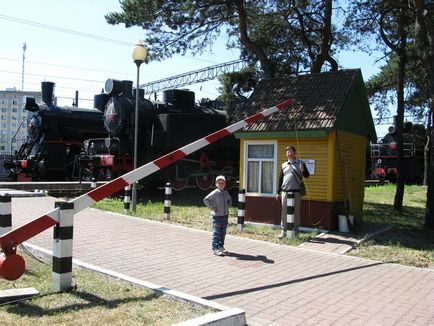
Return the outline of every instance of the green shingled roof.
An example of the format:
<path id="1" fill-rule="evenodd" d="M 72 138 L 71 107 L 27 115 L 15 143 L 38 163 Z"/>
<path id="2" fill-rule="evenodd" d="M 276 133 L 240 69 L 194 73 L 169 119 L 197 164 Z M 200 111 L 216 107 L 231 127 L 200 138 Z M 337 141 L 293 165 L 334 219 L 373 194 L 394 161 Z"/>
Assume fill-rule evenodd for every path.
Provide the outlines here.
<path id="1" fill-rule="evenodd" d="M 242 133 L 263 132 L 318 131 L 343 130 L 367 136 L 371 140 L 376 141 L 375 129 L 361 73 L 358 69 L 329 72 L 303 75 L 291 77 L 262 80 L 251 95 L 244 109 L 235 114 L 233 121 L 239 121 L 248 116 L 275 105 L 289 98 L 295 98 L 294 104 L 290 107 L 274 114 L 260 121 L 247 126 L 238 133 L 238 138 Z"/>

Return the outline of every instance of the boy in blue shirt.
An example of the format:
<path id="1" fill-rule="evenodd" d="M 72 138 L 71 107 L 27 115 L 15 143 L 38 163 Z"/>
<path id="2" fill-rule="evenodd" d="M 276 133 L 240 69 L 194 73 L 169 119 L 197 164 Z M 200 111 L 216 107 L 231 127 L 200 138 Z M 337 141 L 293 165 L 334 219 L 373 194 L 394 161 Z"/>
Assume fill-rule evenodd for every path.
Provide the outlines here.
<path id="1" fill-rule="evenodd" d="M 211 212 L 213 221 L 212 228 L 212 253 L 218 256 L 222 256 L 227 252 L 224 246 L 225 237 L 228 224 L 229 207 L 232 205 L 232 200 L 227 190 L 225 190 L 226 182 L 226 178 L 222 175 L 216 176 L 215 184 L 217 188 L 205 197 L 203 201 L 208 208 L 212 210 Z"/>

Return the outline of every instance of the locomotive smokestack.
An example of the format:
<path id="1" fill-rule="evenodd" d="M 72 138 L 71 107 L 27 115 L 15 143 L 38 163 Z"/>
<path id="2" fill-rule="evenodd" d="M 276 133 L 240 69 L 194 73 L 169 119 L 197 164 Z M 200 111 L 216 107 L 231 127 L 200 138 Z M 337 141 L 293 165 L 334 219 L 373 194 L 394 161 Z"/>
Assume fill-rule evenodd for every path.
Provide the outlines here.
<path id="1" fill-rule="evenodd" d="M 94 108 L 98 109 L 99 111 L 103 112 L 105 111 L 105 107 L 108 102 L 110 98 L 110 95 L 106 93 L 102 93 L 94 96 Z"/>
<path id="2" fill-rule="evenodd" d="M 132 81 L 124 80 L 122 82 L 123 88 L 123 92 L 124 96 L 128 97 L 135 96 L 135 92 L 133 95 L 133 83 Z"/>
<path id="3" fill-rule="evenodd" d="M 54 91 L 55 83 L 51 82 L 41 82 L 42 99 L 45 104 L 50 107 L 53 106 L 54 95 Z"/>

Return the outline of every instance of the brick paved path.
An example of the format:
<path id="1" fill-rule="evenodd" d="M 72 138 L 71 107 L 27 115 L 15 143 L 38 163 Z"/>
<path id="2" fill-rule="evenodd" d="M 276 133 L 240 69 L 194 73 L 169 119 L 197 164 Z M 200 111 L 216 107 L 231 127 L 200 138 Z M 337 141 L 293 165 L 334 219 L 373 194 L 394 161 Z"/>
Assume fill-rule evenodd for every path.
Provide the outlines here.
<path id="1" fill-rule="evenodd" d="M 226 248 L 233 254 L 225 257 L 211 256 L 210 243 L 211 233 L 104 212 L 92 209 L 86 209 L 75 216 L 74 239 L 74 259 L 186 293 L 212 300 L 230 307 L 238 307 L 246 311 L 248 325 L 434 325 L 434 270 L 414 268 L 328 253 L 228 236 Z M 50 197 L 40 198 L 14 198 L 12 202 L 13 227 L 19 226 L 53 209 L 55 199 Z M 31 239 L 30 243 L 52 250 L 52 230 L 50 229 Z"/>

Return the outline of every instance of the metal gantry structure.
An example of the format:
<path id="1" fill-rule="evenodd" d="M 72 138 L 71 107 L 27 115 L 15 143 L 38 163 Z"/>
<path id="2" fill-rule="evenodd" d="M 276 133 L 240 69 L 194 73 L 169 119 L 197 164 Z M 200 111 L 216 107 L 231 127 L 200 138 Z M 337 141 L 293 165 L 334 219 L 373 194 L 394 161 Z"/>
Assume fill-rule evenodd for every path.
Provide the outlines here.
<path id="1" fill-rule="evenodd" d="M 215 79 L 219 76 L 225 73 L 241 70 L 247 66 L 247 62 L 243 60 L 236 60 L 228 62 L 220 64 L 185 73 L 177 75 L 163 79 L 139 85 L 140 88 L 144 89 L 145 94 L 150 94 L 168 89 L 190 85 Z"/>

